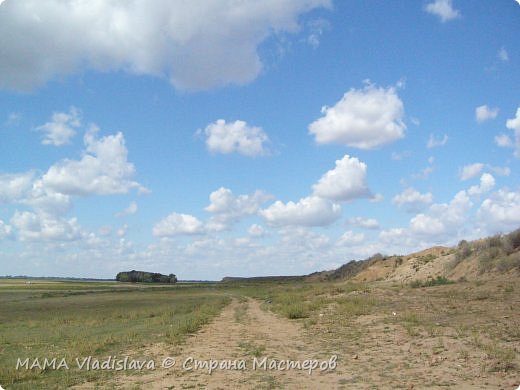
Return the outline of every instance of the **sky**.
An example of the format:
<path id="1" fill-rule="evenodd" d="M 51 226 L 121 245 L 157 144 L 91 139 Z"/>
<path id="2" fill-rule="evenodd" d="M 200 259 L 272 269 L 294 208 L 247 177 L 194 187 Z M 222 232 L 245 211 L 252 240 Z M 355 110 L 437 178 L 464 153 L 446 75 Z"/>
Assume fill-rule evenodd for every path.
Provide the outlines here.
<path id="1" fill-rule="evenodd" d="M 0 275 L 60 276 L 113 278 L 117 272 L 132 269 L 175 274 L 181 279 L 217 280 L 227 276 L 294 275 L 335 268 L 353 259 L 364 259 L 376 253 L 405 254 L 435 245 L 455 245 L 461 240 L 509 232 L 520 227 L 520 4 L 515 0 L 410 0 L 406 1 L 350 0 L 206 0 L 202 1 L 120 0 L 5 0 L 0 2 Z"/>

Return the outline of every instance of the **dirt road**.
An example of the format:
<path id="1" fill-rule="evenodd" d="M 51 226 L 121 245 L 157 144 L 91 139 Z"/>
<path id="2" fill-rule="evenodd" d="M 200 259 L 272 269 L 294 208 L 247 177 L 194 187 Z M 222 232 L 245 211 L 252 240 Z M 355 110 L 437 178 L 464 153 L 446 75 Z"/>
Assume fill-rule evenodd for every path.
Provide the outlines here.
<path id="1" fill-rule="evenodd" d="M 305 331 L 300 324 L 277 316 L 270 312 L 262 309 L 258 301 L 250 300 L 240 302 L 235 298 L 217 318 L 194 335 L 172 356 L 177 361 L 171 369 L 159 368 L 143 376 L 128 376 L 118 378 L 114 384 L 116 388 L 173 389 L 199 388 L 212 389 L 252 389 L 295 388 L 299 389 L 314 388 L 337 389 L 342 370 L 341 357 L 336 362 L 331 356 L 320 353 L 320 348 L 305 336 Z M 168 352 L 155 349 L 154 354 L 165 357 Z M 323 370 L 316 366 L 309 375 L 309 369 L 320 363 Z M 287 366 L 287 360 L 291 361 L 292 367 Z M 299 364 L 306 368 L 299 369 Z"/>

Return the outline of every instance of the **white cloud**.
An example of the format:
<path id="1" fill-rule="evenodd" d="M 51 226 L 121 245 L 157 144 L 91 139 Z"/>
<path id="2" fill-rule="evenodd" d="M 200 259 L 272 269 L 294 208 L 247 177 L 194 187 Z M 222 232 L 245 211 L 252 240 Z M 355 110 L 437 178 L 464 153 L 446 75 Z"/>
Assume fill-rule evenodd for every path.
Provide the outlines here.
<path id="1" fill-rule="evenodd" d="M 337 245 L 342 246 L 352 246 L 360 244 L 365 240 L 365 235 L 362 233 L 357 233 L 357 234 L 350 230 L 344 233 L 337 241 Z"/>
<path id="2" fill-rule="evenodd" d="M 42 180 L 38 179 L 33 182 L 31 190 L 26 197 L 18 202 L 29 205 L 38 212 L 42 212 L 51 215 L 57 216 L 66 214 L 72 208 L 72 201 L 70 196 L 68 195 L 57 192 L 45 186 Z"/>
<path id="3" fill-rule="evenodd" d="M 485 173 L 481 176 L 480 180 L 480 184 L 477 186 L 471 186 L 468 190 L 468 194 L 472 196 L 476 195 L 480 195 L 491 190 L 495 185 L 495 181 L 494 177 L 490 174 L 489 173 Z"/>
<path id="4" fill-rule="evenodd" d="M 116 233 L 119 238 L 124 237 L 127 233 L 129 226 L 128 224 L 124 224 L 118 229 Z"/>
<path id="5" fill-rule="evenodd" d="M 31 187 L 35 174 L 31 172 L 20 174 L 0 174 L 0 202 L 9 203 L 18 201 L 22 198 L 26 196 Z"/>
<path id="6" fill-rule="evenodd" d="M 273 34 L 299 32 L 298 19 L 300 15 L 318 7 L 331 7 L 331 0 L 297 0 L 259 1 L 210 0 L 202 2 L 162 1 L 74 1 L 51 0 L 46 2 L 30 1 L 11 1 L 4 4 L 0 16 L 0 88 L 31 89 L 51 79 L 86 69 L 104 71 L 121 70 L 136 74 L 144 74 L 168 78 L 175 87 L 194 90 L 211 88 L 229 84 L 245 84 L 255 79 L 264 67 L 257 51 L 258 46 Z"/>
<path id="7" fill-rule="evenodd" d="M 436 0 L 430 3 L 425 6 L 425 10 L 429 13 L 435 15 L 439 17 L 443 23 L 452 20 L 459 18 L 461 15 L 459 10 L 454 9 L 452 4 L 452 0 Z"/>
<path id="8" fill-rule="evenodd" d="M 507 120 L 506 125 L 507 128 L 513 130 L 515 135 L 515 156 L 520 159 L 520 107 L 518 107 L 515 118 L 509 119 Z"/>
<path id="9" fill-rule="evenodd" d="M 382 194 L 378 193 L 374 195 L 368 200 L 372 203 L 379 203 L 383 201 L 384 200 L 384 196 Z"/>
<path id="10" fill-rule="evenodd" d="M 336 160 L 336 165 L 334 169 L 330 170 L 323 175 L 317 183 L 313 185 L 314 196 L 316 196 L 335 201 L 348 201 L 360 198 L 368 197 L 371 195 L 367 186 L 366 177 L 367 167 L 365 163 L 361 162 L 356 158 L 346 155 L 340 160 Z"/>
<path id="11" fill-rule="evenodd" d="M 405 151 L 400 153 L 396 152 L 392 152 L 391 157 L 392 160 L 398 161 L 402 160 L 411 156 L 413 154 L 409 151 Z"/>
<path id="12" fill-rule="evenodd" d="M 320 144 L 337 143 L 362 149 L 373 149 L 392 142 L 404 137 L 406 127 L 402 120 L 404 115 L 404 106 L 394 88 L 382 88 L 370 84 L 360 90 L 352 89 L 343 96 L 341 100 L 332 107 L 323 106 L 321 112 L 325 115 L 309 125 L 309 132 L 314 135 L 316 142 Z"/>
<path id="13" fill-rule="evenodd" d="M 483 224 L 494 228 L 500 230 L 512 229 L 517 228 L 520 224 L 520 193 L 506 190 L 507 189 L 500 189 L 500 190 L 491 195 L 488 199 L 484 200 L 478 211 L 477 215 Z"/>
<path id="14" fill-rule="evenodd" d="M 410 220 L 411 233 L 421 235 L 430 237 L 456 235 L 458 229 L 462 227 L 466 221 L 466 214 L 472 208 L 472 203 L 466 193 L 466 191 L 459 191 L 449 203 L 435 204 L 431 205 L 427 213 L 419 213 Z"/>
<path id="15" fill-rule="evenodd" d="M 4 221 L 0 220 L 0 240 L 5 239 L 5 238 L 10 236 L 12 232 L 12 230 L 11 226 L 4 223 Z"/>
<path id="16" fill-rule="evenodd" d="M 41 179 L 36 177 L 35 172 L 28 172 L 23 174 L 8 174 L 0 175 L 0 202 L 30 206 L 35 212 L 25 212 L 21 213 L 17 211 L 11 221 L 12 225 L 19 230 L 19 238 L 26 240 L 72 240 L 80 237 L 80 228 L 75 219 L 66 220 L 61 217 L 69 211 L 72 205 L 70 196 L 59 193 L 45 187 Z"/>
<path id="17" fill-rule="evenodd" d="M 370 218 L 356 217 L 352 217 L 347 220 L 347 224 L 354 226 L 369 229 L 379 229 L 380 227 L 379 223 L 376 219 Z"/>
<path id="18" fill-rule="evenodd" d="M 509 136 L 509 135 L 501 133 L 501 134 L 498 135 L 494 137 L 494 141 L 497 146 L 505 148 L 513 148 L 514 146 L 513 142 Z"/>
<path id="19" fill-rule="evenodd" d="M 436 147 L 443 146 L 447 143 L 449 138 L 446 134 L 440 139 L 436 139 L 433 134 L 430 134 L 427 144 L 427 148 L 432 148 Z"/>
<path id="20" fill-rule="evenodd" d="M 253 224 L 249 227 L 248 232 L 249 234 L 254 237 L 261 237 L 265 236 L 266 233 L 265 228 L 257 224 Z"/>
<path id="21" fill-rule="evenodd" d="M 62 218 L 55 218 L 54 216 L 44 213 L 36 213 L 25 211 L 16 211 L 11 219 L 11 223 L 17 230 L 19 238 L 23 241 L 72 241 L 81 239 L 84 234 L 75 217 L 67 220 Z"/>
<path id="22" fill-rule="evenodd" d="M 309 34 L 306 40 L 306 42 L 314 48 L 319 47 L 321 39 L 322 34 L 331 28 L 330 24 L 327 20 L 320 18 L 308 22 Z"/>
<path id="23" fill-rule="evenodd" d="M 180 214 L 174 212 L 156 224 L 153 228 L 153 235 L 161 237 L 170 237 L 178 235 L 186 235 L 203 234 L 205 230 L 204 224 L 194 216 L 185 214 Z"/>
<path id="24" fill-rule="evenodd" d="M 420 210 L 433 201 L 433 196 L 430 192 L 423 194 L 420 193 L 412 187 L 406 189 L 401 193 L 397 195 L 392 199 L 392 203 L 396 204 L 399 208 L 403 208 L 405 210 L 409 212 L 415 212 Z"/>
<path id="25" fill-rule="evenodd" d="M 464 181 L 472 178 L 478 175 L 482 171 L 484 167 L 484 163 L 474 163 L 464 166 L 463 168 L 459 169 L 459 176 L 460 180 Z"/>
<path id="26" fill-rule="evenodd" d="M 134 201 L 133 201 L 129 204 L 130 205 L 120 212 L 116 213 L 116 217 L 122 217 L 126 216 L 133 215 L 138 211 L 138 206 L 136 202 Z"/>
<path id="27" fill-rule="evenodd" d="M 228 154 L 236 152 L 246 156 L 259 156 L 268 154 L 264 144 L 270 140 L 261 127 L 249 126 L 246 122 L 238 120 L 234 122 L 226 123 L 224 119 L 220 119 L 215 122 L 210 124 L 203 130 L 200 130 L 196 133 L 206 135 L 206 146 L 210 152 Z"/>
<path id="28" fill-rule="evenodd" d="M 418 179 L 426 180 L 434 171 L 434 167 L 433 166 L 429 166 L 427 167 L 426 167 L 419 172 L 411 175 L 411 178 L 415 180 Z"/>
<path id="29" fill-rule="evenodd" d="M 489 166 L 489 169 L 495 173 L 496 175 L 503 176 L 509 176 L 511 172 L 511 169 L 508 167 L 497 167 Z"/>
<path id="30" fill-rule="evenodd" d="M 78 128 L 81 124 L 79 111 L 75 107 L 71 107 L 68 113 L 59 112 L 57 113 L 53 113 L 51 121 L 37 127 L 36 130 L 44 133 L 42 141 L 42 144 L 49 145 L 59 146 L 70 143 L 71 138 L 76 134 L 75 128 Z"/>
<path id="31" fill-rule="evenodd" d="M 66 159 L 50 167 L 48 171 L 42 177 L 43 185 L 47 188 L 60 193 L 70 195 L 80 195 L 84 196 L 96 194 L 102 195 L 126 193 L 131 189 L 135 188 L 141 191 L 147 191 L 140 184 L 129 179 L 134 175 L 135 171 L 133 164 L 127 161 L 128 153 L 122 132 L 97 139 L 98 128 L 94 126 L 84 135 L 84 142 L 86 146 L 86 151 L 80 161 Z"/>
<path id="32" fill-rule="evenodd" d="M 486 105 L 481 105 L 483 106 L 478 106 L 475 110 L 475 116 L 478 123 L 481 123 L 488 120 L 496 118 L 499 112 L 499 108 L 494 108 L 492 109 Z"/>
<path id="33" fill-rule="evenodd" d="M 314 196 L 300 199 L 297 203 L 290 201 L 287 204 L 277 201 L 266 209 L 260 210 L 260 215 L 269 223 L 274 225 L 307 226 L 325 226 L 329 225 L 339 218 L 341 211 L 341 206 L 328 200 Z"/>
<path id="34" fill-rule="evenodd" d="M 497 55 L 500 60 L 504 62 L 508 62 L 509 60 L 509 55 L 507 51 L 503 46 L 498 52 Z"/>
<path id="35" fill-rule="evenodd" d="M 222 187 L 210 194 L 210 205 L 204 209 L 213 214 L 208 224 L 209 230 L 226 230 L 232 223 L 236 222 L 243 217 L 256 214 L 262 204 L 273 198 L 264 192 L 259 190 L 250 195 L 243 195 L 235 196 L 230 189 Z"/>
<path id="36" fill-rule="evenodd" d="M 330 238 L 326 235 L 320 234 L 303 227 L 293 227 L 280 229 L 282 247 L 284 250 L 291 249 L 304 254 L 308 254 L 309 251 L 317 251 L 323 253 L 323 250 L 329 246 L 330 242 Z"/>

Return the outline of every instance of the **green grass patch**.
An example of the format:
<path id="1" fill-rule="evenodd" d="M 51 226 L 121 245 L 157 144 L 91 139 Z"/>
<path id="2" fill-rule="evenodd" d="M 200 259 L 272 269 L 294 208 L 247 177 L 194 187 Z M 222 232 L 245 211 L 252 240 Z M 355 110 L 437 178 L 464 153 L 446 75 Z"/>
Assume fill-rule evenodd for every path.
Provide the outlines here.
<path id="1" fill-rule="evenodd" d="M 100 360 L 110 356 L 128 356 L 138 359 L 154 357 L 143 355 L 143 348 L 154 343 L 164 343 L 173 347 L 212 319 L 230 301 L 229 297 L 207 288 L 122 288 L 115 286 L 110 290 L 105 284 L 100 290 L 94 282 L 87 285 L 94 287 L 92 291 L 75 289 L 79 284 L 50 283 L 38 285 L 36 291 L 31 285 L 10 289 L 7 285 L 0 289 L 0 373 L 0 384 L 10 389 L 66 388 L 85 381 L 97 381 L 114 374 L 110 371 L 98 370 L 94 371 L 78 370 L 74 359 L 91 356 Z M 16 369 L 17 358 L 24 359 L 65 359 L 71 365 L 69 370 Z"/>

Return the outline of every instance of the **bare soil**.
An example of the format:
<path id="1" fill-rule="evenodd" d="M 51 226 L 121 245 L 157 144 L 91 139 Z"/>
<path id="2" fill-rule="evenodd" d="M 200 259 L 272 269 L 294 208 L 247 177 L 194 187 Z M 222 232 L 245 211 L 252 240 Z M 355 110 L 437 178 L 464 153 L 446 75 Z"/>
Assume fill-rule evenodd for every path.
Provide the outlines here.
<path id="1" fill-rule="evenodd" d="M 234 299 L 217 318 L 187 340 L 185 344 L 179 347 L 157 345 L 150 348 L 148 352 L 156 356 L 158 363 L 163 357 L 172 356 L 176 361 L 175 366 L 169 369 L 161 368 L 141 376 L 132 375 L 119 377 L 111 384 L 105 383 L 103 387 L 157 389 L 230 389 L 317 388 L 330 389 L 337 388 L 345 371 L 344 363 L 339 358 L 336 369 L 321 371 L 318 367 L 310 373 L 306 370 L 295 368 L 287 369 L 284 365 L 281 370 L 268 366 L 274 362 L 291 360 L 296 363 L 312 359 L 329 362 L 331 355 L 323 354 L 320 344 L 309 338 L 300 322 L 284 319 L 261 307 L 261 302 L 254 300 L 241 301 Z M 190 358 L 203 362 L 214 361 L 224 364 L 229 361 L 245 361 L 245 369 L 236 369 L 216 368 L 210 373 L 207 367 L 196 369 Z M 84 384 L 75 388 L 97 388 L 92 384 Z M 267 365 L 261 365 L 263 358 L 267 358 Z M 259 363 L 254 370 L 253 364 L 255 359 Z"/>
<path id="2" fill-rule="evenodd" d="M 141 375 L 119 373 L 110 383 L 104 383 L 102 388 L 147 389 L 427 389 L 517 389 L 520 385 L 520 296 L 516 279 L 509 280 L 463 283 L 427 288 L 411 288 L 399 286 L 375 285 L 367 292 L 356 291 L 336 296 L 337 300 L 303 320 L 290 320 L 271 313 L 269 304 L 252 299 L 236 298 L 209 324 L 178 346 L 160 344 L 148 347 L 146 353 L 155 357 L 158 362 L 167 355 L 176 358 L 176 365 L 169 369 L 159 368 Z M 253 359 L 301 362 L 311 358 L 326 363 L 332 356 L 337 356 L 337 366 L 331 370 L 309 372 L 295 368 L 285 370 L 253 368 Z M 338 304 L 342 299 L 359 296 L 360 293 L 377 301 L 368 314 L 352 315 Z M 195 369 L 189 358 L 209 362 L 244 361 L 246 365 L 242 370 L 217 368 L 210 373 L 208 367 Z M 97 388 L 91 384 L 86 384 L 77 388 Z"/>

